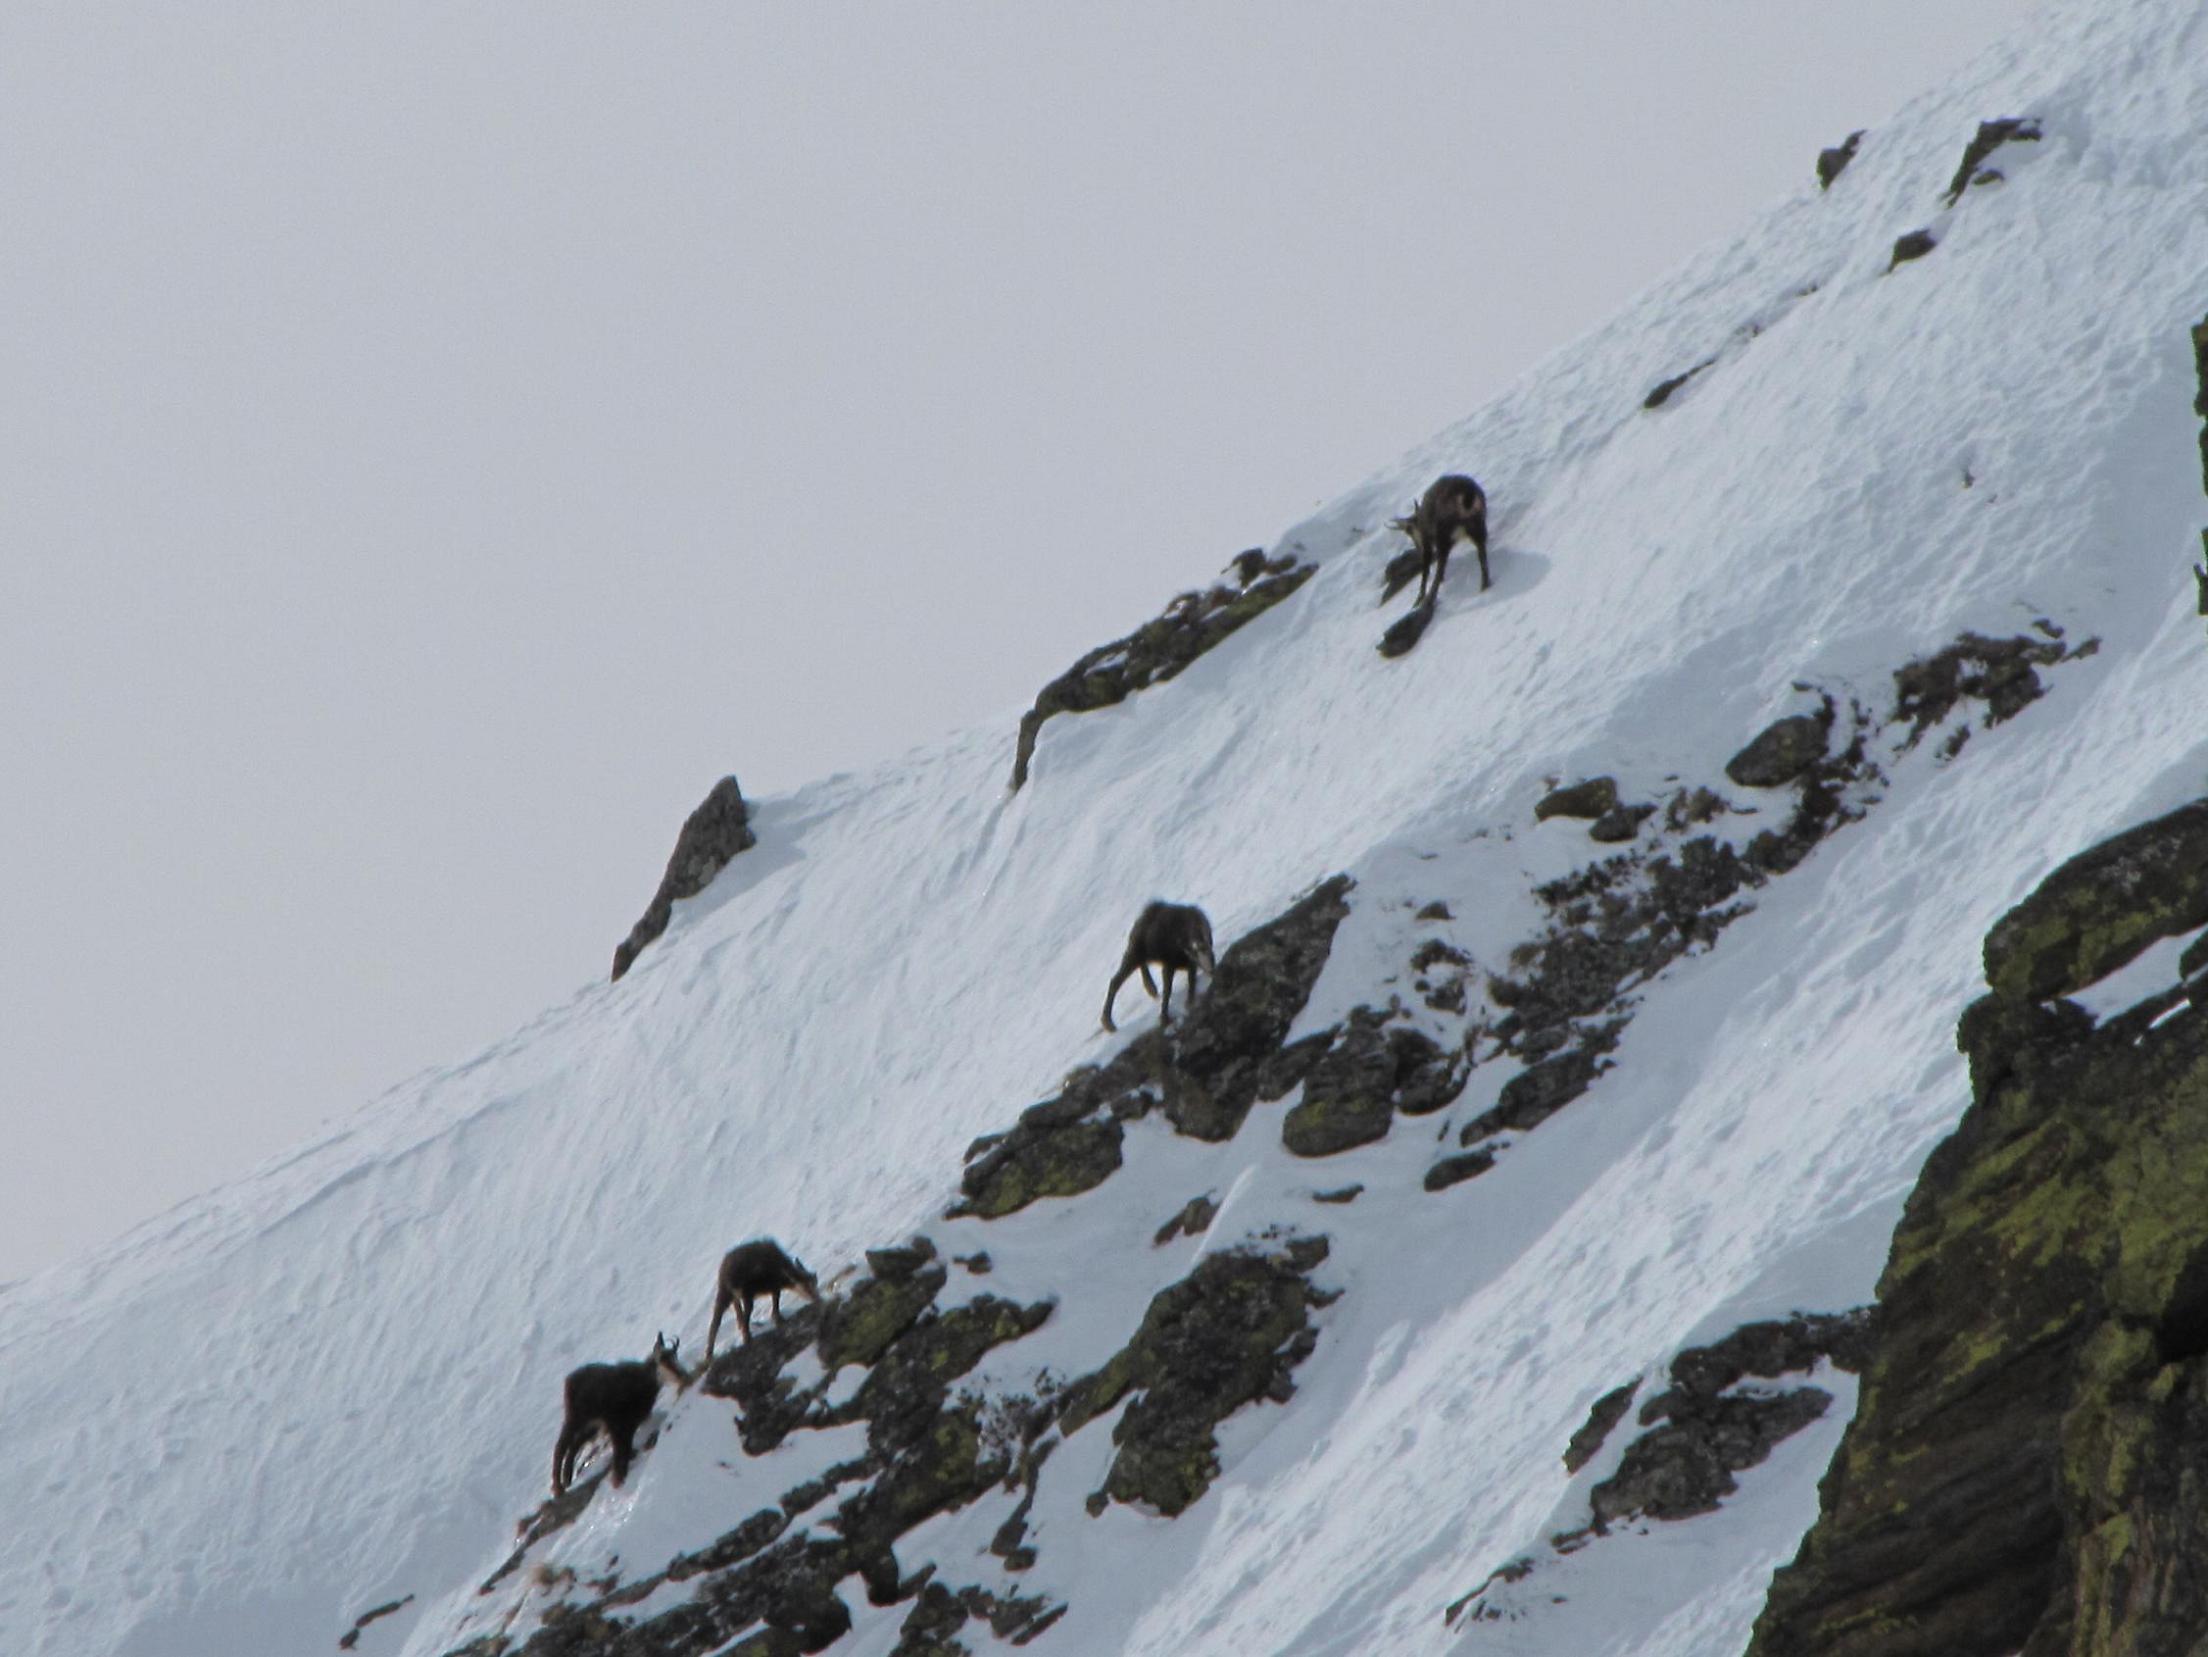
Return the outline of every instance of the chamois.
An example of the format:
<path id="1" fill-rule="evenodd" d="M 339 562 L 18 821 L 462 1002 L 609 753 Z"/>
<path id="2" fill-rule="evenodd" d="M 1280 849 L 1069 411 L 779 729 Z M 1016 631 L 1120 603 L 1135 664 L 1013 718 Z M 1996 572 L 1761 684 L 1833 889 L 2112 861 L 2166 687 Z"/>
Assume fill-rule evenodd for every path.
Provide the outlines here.
<path id="1" fill-rule="evenodd" d="M 752 1312 L 756 1298 L 770 1295 L 775 1324 L 781 1324 L 780 1295 L 793 1290 L 812 1303 L 819 1300 L 819 1286 L 812 1272 L 770 1238 L 740 1244 L 725 1255 L 718 1270 L 715 1301 L 708 1332 L 706 1363 L 711 1363 L 722 1317 L 732 1304 L 736 1307 L 742 1341 L 749 1344 Z"/>
<path id="2" fill-rule="evenodd" d="M 573 1483 L 576 1465 L 598 1432 L 603 1431 L 612 1444 L 611 1482 L 617 1488 L 622 1485 L 634 1455 L 634 1436 L 650 1415 L 663 1384 L 672 1384 L 679 1395 L 695 1377 L 683 1369 L 676 1354 L 680 1341 L 670 1342 L 661 1332 L 648 1360 L 582 1366 L 569 1374 L 564 1385 L 565 1415 L 553 1458 L 552 1491 L 555 1498 L 564 1495 Z"/>
<path id="3" fill-rule="evenodd" d="M 1448 474 L 1434 480 L 1407 517 L 1390 520 L 1390 527 L 1406 533 L 1420 559 L 1419 591 L 1413 609 L 1430 604 L 1438 595 L 1453 546 L 1459 538 L 1469 541 L 1477 553 L 1482 575 L 1482 592 L 1490 588 L 1485 497 L 1480 485 L 1467 475 Z"/>
<path id="4" fill-rule="evenodd" d="M 1199 907 L 1154 900 L 1144 908 L 1131 930 L 1123 959 L 1110 984 L 1101 1022 L 1105 1031 L 1117 1031 L 1112 1015 L 1117 993 L 1129 976 L 1139 971 L 1145 991 L 1161 999 L 1161 1022 L 1170 1023 L 1170 997 L 1176 972 L 1186 972 L 1190 983 L 1186 1000 L 1192 1004 L 1199 968 L 1206 976 L 1214 976 L 1214 950 L 1210 922 Z M 1163 995 L 1150 974 L 1152 963 L 1163 968 Z"/>

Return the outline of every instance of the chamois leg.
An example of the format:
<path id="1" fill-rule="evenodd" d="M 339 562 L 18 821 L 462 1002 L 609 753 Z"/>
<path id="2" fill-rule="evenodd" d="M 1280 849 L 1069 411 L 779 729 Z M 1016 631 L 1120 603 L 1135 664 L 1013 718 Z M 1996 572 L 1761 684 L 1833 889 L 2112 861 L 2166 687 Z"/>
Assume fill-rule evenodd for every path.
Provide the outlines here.
<path id="1" fill-rule="evenodd" d="M 1486 592 L 1490 586 L 1487 539 L 1484 522 L 1472 539 L 1478 558 L 1481 574 L 1481 591 Z"/>
<path id="2" fill-rule="evenodd" d="M 1163 990 L 1161 999 L 1160 1016 L 1161 1026 L 1171 1022 L 1170 999 L 1177 971 L 1173 964 L 1167 962 L 1163 967 Z"/>
<path id="3" fill-rule="evenodd" d="M 718 1288 L 711 1318 L 705 1352 L 705 1362 L 709 1365 L 713 1359 L 718 1328 L 732 1300 L 725 1285 Z"/>
<path id="4" fill-rule="evenodd" d="M 750 1292 L 744 1292 L 739 1295 L 737 1305 L 739 1326 L 743 1344 L 748 1345 L 751 1340 L 751 1319 L 755 1298 Z"/>
<path id="5" fill-rule="evenodd" d="M 777 1288 L 772 1293 L 772 1301 L 771 1301 L 773 1320 L 776 1327 L 781 1327 L 783 1320 L 783 1315 L 780 1309 L 780 1299 L 781 1289 Z"/>
<path id="6" fill-rule="evenodd" d="M 555 1497 L 564 1495 L 572 1487 L 576 1465 L 594 1433 L 597 1423 L 588 1421 L 570 1421 L 564 1425 L 555 1449 L 552 1488 Z"/>
<path id="7" fill-rule="evenodd" d="M 1149 962 L 1145 961 L 1141 965 L 1140 969 L 1141 981 L 1146 992 L 1153 999 L 1157 999 L 1159 994 L 1158 984 L 1152 978 Z"/>
<path id="8" fill-rule="evenodd" d="M 1134 972 L 1139 963 L 1133 956 L 1125 958 L 1111 982 L 1102 1014 L 1102 1028 L 1108 1032 L 1117 1032 L 1112 1014 L 1117 992 Z"/>
<path id="9" fill-rule="evenodd" d="M 1426 602 L 1430 605 L 1436 602 L 1445 577 L 1452 546 L 1452 540 L 1445 540 L 1435 556 L 1433 578 Z"/>
<path id="10" fill-rule="evenodd" d="M 617 1431 L 609 1429 L 613 1452 L 611 1483 L 617 1489 L 622 1486 L 633 1459 L 635 1426 L 631 1424 Z"/>

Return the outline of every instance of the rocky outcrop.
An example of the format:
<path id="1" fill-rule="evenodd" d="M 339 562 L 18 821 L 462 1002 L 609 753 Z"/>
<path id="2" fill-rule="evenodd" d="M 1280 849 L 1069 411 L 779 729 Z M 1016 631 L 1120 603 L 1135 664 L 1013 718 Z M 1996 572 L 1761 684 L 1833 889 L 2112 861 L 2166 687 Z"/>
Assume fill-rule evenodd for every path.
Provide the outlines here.
<path id="1" fill-rule="evenodd" d="M 2092 639 L 2073 649 L 2064 646 L 2062 630 L 2042 621 L 2043 638 L 2020 636 L 1998 640 L 1967 632 L 1947 648 L 1905 666 L 1895 673 L 1895 705 L 1889 718 L 1911 726 L 1904 746 L 1913 746 L 1933 726 L 1941 722 L 1967 697 L 1985 703 L 1988 728 L 2010 718 L 2044 694 L 2045 688 L 2035 669 L 2090 655 L 2099 647 Z"/>
<path id="2" fill-rule="evenodd" d="M 1859 128 L 1847 136 L 1840 145 L 1824 149 L 1819 154 L 1816 170 L 1821 190 L 1828 190 L 1855 157 L 1865 132 Z"/>
<path id="3" fill-rule="evenodd" d="M 1995 927 L 1987 945 L 1991 993 L 1963 1014 L 1958 1041 L 1970 1059 L 1972 1102 L 1956 1131 L 1929 1159 L 1892 1242 L 1860 1404 L 1822 1488 L 1822 1513 L 1793 1563 L 1776 1576 L 1753 1646 L 1756 1657 L 1889 1657 L 1935 1651 L 1959 1657 L 2093 1657 L 2194 1650 L 2208 1615 L 2208 1491 L 2192 1471 L 2208 1420 L 2208 1015 L 2169 986 L 2103 1023 L 2060 994 L 2134 956 L 2147 942 L 2200 925 L 2194 859 L 2208 800 L 2132 830 L 2069 861 Z"/>
<path id="4" fill-rule="evenodd" d="M 1534 806 L 1534 815 L 1537 822 L 1559 817 L 1593 821 L 1599 819 L 1617 807 L 1620 798 L 1614 777 L 1602 776 L 1549 790 Z"/>
<path id="5" fill-rule="evenodd" d="M 733 857 L 755 845 L 756 837 L 748 825 L 748 810 L 735 777 L 729 776 L 720 780 L 684 823 L 662 879 L 647 909 L 615 951 L 611 979 L 620 980 L 641 952 L 664 932 L 671 918 L 673 902 L 700 894 Z"/>
<path id="6" fill-rule="evenodd" d="M 1983 163 L 2002 145 L 2012 142 L 2036 142 L 2042 138 L 2041 124 L 2034 118 L 2000 118 L 1982 122 L 1968 145 L 1943 197 L 1946 206 L 1955 207 L 1966 189 L 1976 184 L 1998 179 L 2000 174 L 1983 168 Z"/>
<path id="7" fill-rule="evenodd" d="M 1794 715 L 1773 722 L 1725 764 L 1726 776 L 1736 784 L 1745 787 L 1768 788 L 1783 786 L 1796 780 L 1825 755 L 1834 716 L 1829 701 L 1822 713 Z"/>
<path id="8" fill-rule="evenodd" d="M 1244 1248 L 1207 1255 L 1191 1275 L 1157 1294 L 1129 1345 L 1066 1392 L 1059 1426 L 1068 1437 L 1133 1393 L 1134 1397 L 1113 1431 L 1118 1450 L 1089 1509 L 1100 1513 L 1108 1501 L 1143 1504 L 1166 1516 L 1177 1515 L 1202 1496 L 1219 1471 L 1215 1430 L 1229 1415 L 1260 1398 L 1283 1403 L 1293 1394 L 1292 1372 L 1317 1345 L 1309 1310 L 1332 1299 L 1313 1288 L 1307 1276 L 1328 1254 L 1324 1238 L 1295 1239 L 1276 1249 Z"/>
<path id="9" fill-rule="evenodd" d="M 1776 1445 L 1824 1415 L 1832 1396 L 1817 1386 L 1732 1390 L 1746 1379 L 1770 1380 L 1811 1370 L 1823 1359 L 1852 1374 L 1862 1368 L 1870 1323 L 1867 1311 L 1835 1315 L 1805 1314 L 1747 1325 L 1714 1345 L 1681 1351 L 1671 1363 L 1671 1386 L 1644 1404 L 1638 1421 L 1650 1429 L 1628 1446 L 1615 1473 L 1592 1488 L 1589 1503 L 1597 1530 L 1635 1514 L 1672 1521 L 1712 1511 L 1738 1487 L 1733 1475 L 1762 1463 Z"/>
<path id="10" fill-rule="evenodd" d="M 1017 790 L 1027 781 L 1041 725 L 1058 714 L 1092 711 L 1117 704 L 1134 693 L 1170 679 L 1216 645 L 1297 590 L 1318 568 L 1286 554 L 1269 561 L 1243 554 L 1233 564 L 1239 582 L 1178 595 L 1162 614 L 1133 633 L 1086 653 L 1068 671 L 1046 685 L 1020 723 L 1010 788 Z"/>
<path id="11" fill-rule="evenodd" d="M 1904 263 L 1923 258 L 1937 247 L 1937 239 L 1929 229 L 1919 229 L 1904 234 L 1894 243 L 1888 268 L 1889 272 Z"/>
<path id="12" fill-rule="evenodd" d="M 969 1149 L 957 1213 L 999 1218 L 1043 1197 L 1072 1195 L 1101 1183 L 1120 1167 L 1123 1123 L 1160 1110 L 1178 1133 L 1205 1140 L 1231 1139 L 1255 1102 L 1286 1096 L 1326 1046 L 1325 1036 L 1286 1047 L 1286 1036 L 1328 957 L 1335 931 L 1348 913 L 1349 878 L 1338 875 L 1316 887 L 1280 916 L 1240 938 L 1218 959 L 1216 976 L 1176 1025 L 1145 1030 L 1104 1066 L 1084 1066 L 1068 1076 L 1059 1095 L 1029 1108 L 1011 1131 L 978 1139 Z"/>

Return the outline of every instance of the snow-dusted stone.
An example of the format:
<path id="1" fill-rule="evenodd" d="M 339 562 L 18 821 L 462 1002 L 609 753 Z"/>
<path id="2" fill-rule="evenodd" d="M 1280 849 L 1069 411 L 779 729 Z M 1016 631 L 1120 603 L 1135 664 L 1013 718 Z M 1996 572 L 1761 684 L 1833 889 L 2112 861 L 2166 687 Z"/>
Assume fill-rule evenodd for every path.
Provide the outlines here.
<path id="1" fill-rule="evenodd" d="M 1726 763 L 1725 773 L 1732 782 L 1745 787 L 1774 788 L 1793 782 L 1825 755 L 1831 715 L 1801 714 L 1778 719 L 1762 731 Z"/>
<path id="2" fill-rule="evenodd" d="M 2208 800 L 2202 800 L 2127 831 L 2065 862 L 1989 931 L 1983 948 L 1987 982 L 1999 996 L 2036 1000 L 2076 992 L 2126 964 L 2155 942 L 2208 925 Z"/>
<path id="3" fill-rule="evenodd" d="M 1536 821 L 1546 821 L 1555 817 L 1589 820 L 1598 820 L 1617 806 L 1619 797 L 1615 778 L 1600 776 L 1552 789 L 1535 804 L 1534 813 Z"/>
<path id="4" fill-rule="evenodd" d="M 748 810 L 734 775 L 722 778 L 684 823 L 658 889 L 644 913 L 615 952 L 611 978 L 616 981 L 623 977 L 640 953 L 664 932 L 671 918 L 672 903 L 701 893 L 733 857 L 757 843 L 748 823 Z"/>

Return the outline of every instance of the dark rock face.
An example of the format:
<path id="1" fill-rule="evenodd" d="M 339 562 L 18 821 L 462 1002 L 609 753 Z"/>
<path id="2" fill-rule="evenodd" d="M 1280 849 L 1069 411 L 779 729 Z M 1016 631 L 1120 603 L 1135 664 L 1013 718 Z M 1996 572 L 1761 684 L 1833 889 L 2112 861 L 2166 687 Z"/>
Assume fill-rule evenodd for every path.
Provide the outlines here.
<path id="1" fill-rule="evenodd" d="M 1643 1405 L 1639 1422 L 1649 1430 L 1628 1447 L 1615 1474 L 1592 1489 L 1589 1500 L 1597 1530 L 1632 1514 L 1673 1521 L 1713 1510 L 1738 1487 L 1733 1474 L 1762 1463 L 1775 1445 L 1824 1415 L 1832 1396 L 1815 1386 L 1736 1393 L 1726 1390 L 1749 1377 L 1768 1379 L 1812 1369 L 1821 1358 L 1853 1373 L 1864 1363 L 1869 1317 L 1865 1311 L 1834 1315 L 1805 1315 L 1748 1325 L 1712 1346 L 1682 1350 L 1671 1363 L 1672 1386 Z"/>
<path id="2" fill-rule="evenodd" d="M 1570 1440 L 1562 1459 L 1568 1472 L 1576 1473 L 1599 1453 L 1610 1432 L 1625 1415 L 1640 1384 L 1634 1380 L 1599 1397 L 1590 1410 L 1588 1419 Z"/>
<path id="3" fill-rule="evenodd" d="M 1816 171 L 1821 189 L 1828 190 L 1854 158 L 1865 133 L 1860 129 L 1849 134 L 1842 144 L 1822 150 L 1819 155 Z"/>
<path id="4" fill-rule="evenodd" d="M 1656 807 L 1648 804 L 1616 806 L 1599 817 L 1588 831 L 1589 838 L 1599 843 L 1614 844 L 1630 841 L 1638 835 L 1641 824 L 1656 813 Z"/>
<path id="5" fill-rule="evenodd" d="M 1279 917 L 1236 941 L 1219 959 L 1217 975 L 1175 1026 L 1145 1030 L 1102 1067 L 1083 1067 L 1069 1075 L 1059 1096 L 1029 1108 L 1009 1133 L 975 1142 L 962 1180 L 963 1200 L 952 1212 L 995 1219 L 1041 1197 L 1071 1195 L 1099 1184 L 1120 1166 L 1123 1123 L 1160 1109 L 1178 1133 L 1205 1140 L 1232 1139 L 1255 1102 L 1288 1093 L 1325 1046 L 1325 1037 L 1286 1049 L 1285 1038 L 1324 966 L 1337 928 L 1347 914 L 1348 877 L 1336 876 L 1314 889 Z"/>
<path id="6" fill-rule="evenodd" d="M 892 1657 L 972 1657 L 970 1648 L 955 1637 L 969 1619 L 984 1622 L 996 1638 L 1016 1646 L 1026 1645 L 1063 1617 L 1067 1607 L 1038 1596 L 1000 1594 L 975 1586 L 955 1590 L 933 1580 L 922 1588 L 913 1608 L 901 1626 L 899 1643 L 892 1649 Z"/>
<path id="7" fill-rule="evenodd" d="M 1162 1225 L 1154 1235 L 1153 1246 L 1162 1246 L 1182 1236 L 1199 1237 L 1208 1230 L 1218 1211 L 1218 1204 L 1207 1194 L 1191 1199 L 1184 1207 Z"/>
<path id="8" fill-rule="evenodd" d="M 2192 844 L 2208 814 L 2205 800 L 2073 858 L 2001 923 L 1987 951 L 1996 991 L 1965 1011 L 1957 1038 L 1970 1059 L 1973 1104 L 1928 1161 L 1892 1242 L 1859 1409 L 1823 1486 L 1820 1520 L 1774 1583 L 1752 1646 L 1758 1657 L 1889 1657 L 1935 1651 L 1961 1657 L 2095 1657 L 2194 1650 L 2208 1619 L 2208 1493 L 2194 1471 L 2208 1416 L 2208 1013 L 2166 994 L 2159 1022 L 2121 1015 L 2099 1025 L 2075 1002 L 2037 1000 L 2130 957 L 2140 939 L 2185 927 L 2193 868 L 2156 854 Z"/>
<path id="9" fill-rule="evenodd" d="M 1422 1116 L 1444 1107 L 1462 1091 L 1467 1065 L 1417 1029 L 1387 1025 L 1387 1014 L 1360 1006 L 1332 1033 L 1329 1045 L 1312 1062 L 1304 1081 L 1304 1098 L 1283 1117 L 1283 1142 L 1294 1155 L 1324 1157 L 1384 1137 L 1395 1112 Z"/>
<path id="10" fill-rule="evenodd" d="M 1027 780 L 1040 728 L 1050 717 L 1111 707 L 1144 688 L 1169 680 L 1210 649 L 1297 590 L 1317 569 L 1316 563 L 1299 564 L 1291 555 L 1251 564 L 1246 553 L 1233 562 L 1239 585 L 1222 584 L 1178 596 L 1162 615 L 1131 634 L 1089 652 L 1043 690 L 1020 724 L 1011 787 L 1017 791 Z"/>
<path id="11" fill-rule="evenodd" d="M 1707 358 L 1678 374 L 1662 380 L 1645 395 L 1643 409 L 1652 410 L 1663 407 L 1676 392 L 1715 364 L 1716 358 Z"/>
<path id="12" fill-rule="evenodd" d="M 1118 1451 L 1090 1508 L 1099 1512 L 1106 1501 L 1145 1504 L 1166 1516 L 1177 1515 L 1201 1497 L 1219 1472 L 1214 1429 L 1234 1411 L 1261 1398 L 1283 1403 L 1294 1393 L 1291 1372 L 1317 1345 L 1308 1311 L 1326 1299 L 1310 1286 L 1308 1275 L 1328 1254 L 1325 1239 L 1298 1239 L 1273 1252 L 1242 1248 L 1208 1255 L 1190 1276 L 1158 1293 L 1130 1344 L 1099 1370 L 1068 1388 L 1059 1427 L 1069 1437 L 1132 1392 L 1138 1393 L 1113 1432 Z"/>
<path id="13" fill-rule="evenodd" d="M 1825 713 L 1796 715 L 1783 718 L 1768 726 L 1725 764 L 1727 778 L 1740 786 L 1766 788 L 1783 786 L 1796 780 L 1825 754 L 1833 719 L 1829 706 Z"/>
<path id="14" fill-rule="evenodd" d="M 1921 229 L 1904 234 L 1895 241 L 1888 270 L 1896 268 L 1901 264 L 1922 258 L 1935 249 L 1938 241 L 1929 230 Z"/>
<path id="15" fill-rule="evenodd" d="M 757 843 L 748 825 L 748 812 L 735 776 L 724 777 L 685 821 L 660 884 L 646 910 L 615 952 L 611 978 L 619 981 L 643 949 L 663 933 L 670 920 L 672 903 L 701 893 L 733 857 Z"/>
<path id="16" fill-rule="evenodd" d="M 2036 142 L 2042 138 L 2040 123 L 2035 118 L 2001 118 L 1983 122 L 1965 149 L 1960 163 L 1943 198 L 1947 206 L 1954 207 L 1966 189 L 1980 180 L 1980 165 L 2001 145 L 2011 142 Z"/>
<path id="17" fill-rule="evenodd" d="M 1968 632 L 1942 651 L 1897 670 L 1895 677 L 1896 701 L 1891 717 L 1912 726 L 1906 745 L 1911 747 L 1933 726 L 1941 722 L 1966 697 L 1986 703 L 1988 727 L 2006 721 L 2045 693 L 2035 669 L 2091 654 L 2098 647 L 2095 640 L 2067 650 L 2058 631 L 2041 640 L 2022 635 L 2001 641 Z"/>
<path id="18" fill-rule="evenodd" d="M 1497 1157 L 1492 1151 L 1481 1149 L 1444 1157 L 1429 1167 L 1422 1181 L 1423 1188 L 1430 1192 L 1439 1191 L 1478 1176 L 1493 1167 Z"/>
<path id="19" fill-rule="evenodd" d="M 2208 801 L 2200 801 L 2123 833 L 2067 861 L 1995 925 L 1984 942 L 1986 981 L 1997 994 L 2016 999 L 2040 999 L 2074 992 L 2122 967 L 2157 941 L 2208 926 Z"/>
<path id="20" fill-rule="evenodd" d="M 1535 804 L 1534 813 L 1537 822 L 1556 817 L 1590 820 L 1598 820 L 1617 807 L 1620 798 L 1614 778 L 1604 776 L 1553 789 Z"/>

